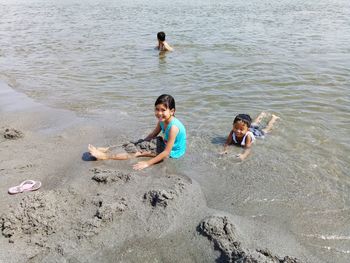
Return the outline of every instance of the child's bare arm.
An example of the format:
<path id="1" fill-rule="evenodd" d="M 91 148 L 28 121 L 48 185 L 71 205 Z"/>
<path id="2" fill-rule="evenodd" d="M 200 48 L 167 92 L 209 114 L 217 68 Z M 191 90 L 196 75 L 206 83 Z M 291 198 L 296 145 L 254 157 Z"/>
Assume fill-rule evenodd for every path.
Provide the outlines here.
<path id="1" fill-rule="evenodd" d="M 161 129 L 159 122 L 158 122 L 154 130 L 148 135 L 146 137 L 144 140 L 150 140 L 154 138 L 160 133 Z"/>
<path id="2" fill-rule="evenodd" d="M 242 161 L 244 160 L 250 155 L 251 151 L 251 147 L 247 148 L 244 148 L 244 149 L 243 153 L 238 155 L 237 157 Z"/>
<path id="3" fill-rule="evenodd" d="M 164 150 L 164 151 L 155 157 L 147 161 L 141 161 L 137 163 L 133 166 L 133 169 L 137 170 L 141 170 L 150 166 L 157 163 L 161 162 L 161 161 L 169 156 L 173 146 L 175 142 L 176 137 L 179 131 L 178 127 L 174 126 L 172 126 L 169 132 L 169 136 L 168 141 Z"/>
<path id="4" fill-rule="evenodd" d="M 164 45 L 165 50 L 168 51 L 173 51 L 173 49 L 169 44 L 165 42 Z"/>
<path id="5" fill-rule="evenodd" d="M 248 135 L 246 138 L 246 142 L 245 147 L 243 153 L 238 155 L 237 157 L 241 160 L 243 161 L 244 160 L 251 154 L 251 150 L 253 143 L 252 138 Z"/>
<path id="6" fill-rule="evenodd" d="M 222 152 L 220 153 L 222 154 L 226 154 L 227 152 L 227 148 L 229 144 L 230 146 L 233 142 L 232 141 L 232 137 L 233 131 L 231 130 L 226 140 L 226 141 L 223 146 L 224 148 Z"/>

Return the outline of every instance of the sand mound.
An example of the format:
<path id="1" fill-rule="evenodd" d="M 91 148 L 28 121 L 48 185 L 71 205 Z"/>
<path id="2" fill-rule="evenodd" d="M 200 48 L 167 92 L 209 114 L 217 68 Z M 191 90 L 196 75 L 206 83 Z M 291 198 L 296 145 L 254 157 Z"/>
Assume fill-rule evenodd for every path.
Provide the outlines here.
<path id="1" fill-rule="evenodd" d="M 13 243 L 20 240 L 24 240 L 28 243 L 42 247 L 50 247 L 50 244 L 67 238 L 67 236 L 60 236 L 64 233 L 69 233 L 71 239 L 79 240 L 85 238 L 98 234 L 101 229 L 108 226 L 108 223 L 112 221 L 128 207 L 125 199 L 114 196 L 106 196 L 99 194 L 92 197 L 84 198 L 77 194 L 72 190 L 55 190 L 57 191 L 40 192 L 25 196 L 17 206 L 12 208 L 9 213 L 0 217 L 0 225 L 3 237 L 9 238 L 9 242 Z"/>
<path id="2" fill-rule="evenodd" d="M 154 207 L 160 206 L 165 208 L 166 207 L 167 207 L 170 201 L 174 200 L 178 197 L 179 197 L 185 188 L 185 184 L 180 178 L 176 178 L 172 188 L 168 189 L 152 190 L 149 191 L 144 194 L 144 201 L 148 200 L 150 204 Z"/>
<path id="3" fill-rule="evenodd" d="M 53 198 L 53 193 L 49 193 L 45 195 L 41 193 L 36 193 L 32 195 L 24 197 L 17 207 L 13 208 L 9 214 L 1 216 L 2 226 L 2 233 L 5 237 L 10 238 L 10 242 L 13 242 L 15 238 L 26 235 L 29 236 L 38 234 L 42 236 L 47 236 L 52 234 L 59 230 L 59 224 L 57 224 L 61 219 L 62 214 L 58 212 L 63 210 L 58 208 L 58 204 L 54 202 L 50 202 Z"/>
<path id="4" fill-rule="evenodd" d="M 131 173 L 127 173 L 120 171 L 111 170 L 105 169 L 103 170 L 98 168 L 94 168 L 94 169 L 89 170 L 94 173 L 94 176 L 91 178 L 95 181 L 99 183 L 110 184 L 108 183 L 118 182 L 122 182 L 126 183 L 126 182 L 130 181 L 131 177 Z"/>
<path id="5" fill-rule="evenodd" d="M 23 137 L 25 135 L 22 132 L 13 128 L 3 128 L 1 132 L 3 134 L 3 138 L 10 140 L 15 140 Z"/>
<path id="6" fill-rule="evenodd" d="M 267 263 L 301 263 L 298 259 L 287 256 L 283 258 L 278 257 L 272 254 L 269 250 L 265 249 L 250 249 L 242 247 L 241 242 L 240 243 L 241 238 L 237 231 L 237 230 L 233 223 L 230 222 L 226 216 L 211 216 L 206 218 L 200 223 L 198 227 L 198 231 L 203 235 L 208 237 L 214 244 L 214 248 L 221 252 L 220 262 L 239 262 L 258 263 L 262 262 Z"/>
<path id="7" fill-rule="evenodd" d="M 162 139 L 163 138 L 157 137 L 148 141 L 141 139 L 137 141 L 133 141 L 123 144 L 123 146 L 126 152 L 130 153 L 143 152 L 159 152 L 160 148 L 162 148 L 164 147 L 164 143 Z"/>
<path id="8" fill-rule="evenodd" d="M 144 199 L 149 201 L 153 207 L 160 206 L 166 207 L 168 206 L 168 202 L 169 200 L 173 200 L 177 194 L 172 190 L 151 190 L 144 194 Z"/>

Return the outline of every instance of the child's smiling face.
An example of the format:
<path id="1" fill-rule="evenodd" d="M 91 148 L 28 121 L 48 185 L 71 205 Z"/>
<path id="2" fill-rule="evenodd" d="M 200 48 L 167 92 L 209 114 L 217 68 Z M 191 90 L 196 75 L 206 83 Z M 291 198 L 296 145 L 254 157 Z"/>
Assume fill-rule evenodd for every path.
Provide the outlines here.
<path id="1" fill-rule="evenodd" d="M 175 109 L 170 110 L 170 109 L 165 106 L 167 105 L 161 104 L 157 104 L 155 107 L 155 114 L 156 118 L 160 121 L 166 121 L 170 119 L 174 114 Z"/>
<path id="2" fill-rule="evenodd" d="M 233 128 L 232 130 L 234 133 L 236 137 L 240 139 L 244 137 L 244 136 L 247 132 L 249 128 L 248 128 L 247 124 L 242 121 L 239 121 L 233 124 Z"/>

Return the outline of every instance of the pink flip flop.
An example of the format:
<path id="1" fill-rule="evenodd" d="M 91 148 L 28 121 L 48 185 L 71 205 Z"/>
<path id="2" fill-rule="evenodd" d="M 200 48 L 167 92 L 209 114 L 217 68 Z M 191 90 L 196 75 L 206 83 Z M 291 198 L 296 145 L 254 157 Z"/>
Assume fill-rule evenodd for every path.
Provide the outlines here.
<path id="1" fill-rule="evenodd" d="M 27 191 L 33 191 L 37 190 L 41 187 L 41 183 L 40 181 L 28 180 L 24 180 L 20 185 L 12 187 L 9 188 L 8 191 L 9 194 L 14 194 L 21 193 Z"/>

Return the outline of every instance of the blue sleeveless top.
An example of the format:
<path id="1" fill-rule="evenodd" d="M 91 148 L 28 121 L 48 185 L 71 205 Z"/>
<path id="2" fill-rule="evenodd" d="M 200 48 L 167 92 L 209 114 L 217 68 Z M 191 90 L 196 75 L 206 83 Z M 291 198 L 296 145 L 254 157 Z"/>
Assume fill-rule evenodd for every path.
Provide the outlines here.
<path id="1" fill-rule="evenodd" d="M 169 123 L 166 130 L 164 130 L 164 123 L 160 121 L 160 126 L 164 136 L 164 140 L 165 144 L 167 144 L 169 133 L 170 130 L 173 125 L 177 127 L 179 131 L 175 139 L 175 141 L 172 149 L 170 153 L 170 157 L 173 158 L 179 158 L 186 153 L 186 130 L 184 126 L 177 118 L 173 117 L 172 121 Z"/>

